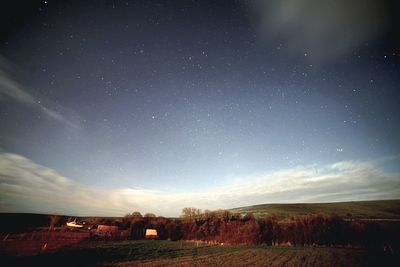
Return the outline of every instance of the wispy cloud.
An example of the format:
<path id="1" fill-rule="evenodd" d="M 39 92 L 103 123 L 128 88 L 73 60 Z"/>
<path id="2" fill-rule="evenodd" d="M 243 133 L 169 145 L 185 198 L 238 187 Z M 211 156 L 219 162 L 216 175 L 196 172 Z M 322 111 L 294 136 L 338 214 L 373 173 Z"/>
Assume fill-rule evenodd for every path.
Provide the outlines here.
<path id="1" fill-rule="evenodd" d="M 351 1 L 343 0 L 337 0 L 333 1 L 327 0 L 271 0 L 267 1 L 261 0 L 252 0 L 246 2 L 252 15 L 250 17 L 258 29 L 260 34 L 269 40 L 283 42 L 291 52 L 296 55 L 300 55 L 306 53 L 309 59 L 318 62 L 334 59 L 338 56 L 345 54 L 352 53 L 354 49 L 378 37 L 387 32 L 390 19 L 390 15 L 387 11 L 389 7 L 387 1 L 371 0 L 355 0 Z"/>
<path id="2" fill-rule="evenodd" d="M 23 105 L 36 110 L 36 111 L 40 112 L 49 118 L 76 129 L 80 129 L 79 124 L 68 119 L 59 112 L 50 108 L 44 106 L 41 102 L 28 92 L 24 86 L 19 83 L 13 76 L 11 72 L 14 67 L 9 61 L 4 58 L 5 57 L 0 56 L 0 96 L 7 97 L 5 98 L 11 99 Z M 58 109 L 71 114 L 74 112 L 69 111 L 65 108 L 58 105 Z"/>
<path id="3" fill-rule="evenodd" d="M 236 207 L 261 203 L 321 202 L 378 199 L 391 199 L 400 197 L 400 173 L 387 172 L 369 162 L 345 161 L 323 166 L 306 166 L 272 172 L 253 177 L 245 177 L 227 180 L 224 186 L 206 190 L 185 193 L 135 188 L 123 188 L 111 190 L 85 185 L 61 175 L 54 170 L 40 165 L 20 155 L 9 153 L 0 153 L 0 212 L 29 212 L 83 215 L 120 215 L 137 210 L 144 212 L 153 212 L 159 215 L 170 216 L 177 216 L 185 205 L 211 209 Z"/>

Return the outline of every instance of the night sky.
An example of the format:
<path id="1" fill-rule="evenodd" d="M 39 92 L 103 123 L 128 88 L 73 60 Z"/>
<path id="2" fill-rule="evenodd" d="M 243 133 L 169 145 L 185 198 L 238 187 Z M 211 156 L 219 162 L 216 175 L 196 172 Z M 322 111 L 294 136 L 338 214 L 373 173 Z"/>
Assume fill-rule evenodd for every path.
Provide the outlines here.
<path id="1" fill-rule="evenodd" d="M 349 1 L 307 0 L 261 1 L 47 1 L 5 1 L 1 4 L 0 61 L 0 212 L 28 212 L 85 215 L 124 215 L 135 210 L 176 217 L 184 206 L 193 206 L 204 209 L 227 208 L 264 203 L 321 202 L 400 198 L 400 35 L 396 1 L 361 0 Z"/>

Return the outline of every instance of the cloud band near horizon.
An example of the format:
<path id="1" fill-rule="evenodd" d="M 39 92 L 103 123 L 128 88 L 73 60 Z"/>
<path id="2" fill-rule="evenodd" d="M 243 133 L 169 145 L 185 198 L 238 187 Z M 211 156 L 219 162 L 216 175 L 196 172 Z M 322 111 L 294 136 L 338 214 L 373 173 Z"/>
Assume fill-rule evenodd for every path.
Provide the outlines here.
<path id="1" fill-rule="evenodd" d="M 135 211 L 150 212 L 163 216 L 178 216 L 183 207 L 192 206 L 205 209 L 231 208 L 264 203 L 326 202 L 367 200 L 400 198 L 400 173 L 386 171 L 379 167 L 376 163 L 355 161 L 344 161 L 321 166 L 301 166 L 294 168 L 266 173 L 260 176 L 244 177 L 226 180 L 224 184 L 219 187 L 190 192 L 174 192 L 124 187 L 111 190 L 83 184 L 60 174 L 55 170 L 38 164 L 27 158 L 17 154 L 2 152 L 0 156 L 0 212 L 20 212 L 90 216 L 120 216 Z"/>

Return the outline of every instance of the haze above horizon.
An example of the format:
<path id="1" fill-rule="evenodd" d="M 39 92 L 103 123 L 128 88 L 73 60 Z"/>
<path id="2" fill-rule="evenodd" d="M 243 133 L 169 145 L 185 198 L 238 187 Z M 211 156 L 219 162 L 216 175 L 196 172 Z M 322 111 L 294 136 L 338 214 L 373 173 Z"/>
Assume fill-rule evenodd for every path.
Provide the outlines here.
<path id="1" fill-rule="evenodd" d="M 135 210 L 176 217 L 185 205 L 205 209 L 232 208 L 263 203 L 325 202 L 400 198 L 400 111 L 400 44 L 396 2 L 379 0 L 329 1 L 207 1 L 68 1 L 28 1 L 22 5 L 11 2 L 0 13 L 0 212 L 19 212 L 115 215 L 119 216 Z"/>

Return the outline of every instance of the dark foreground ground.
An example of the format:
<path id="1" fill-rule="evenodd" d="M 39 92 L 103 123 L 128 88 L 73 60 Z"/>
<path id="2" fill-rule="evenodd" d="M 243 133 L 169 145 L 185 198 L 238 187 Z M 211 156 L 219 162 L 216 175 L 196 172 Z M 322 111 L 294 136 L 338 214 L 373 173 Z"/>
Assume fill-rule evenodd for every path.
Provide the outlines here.
<path id="1" fill-rule="evenodd" d="M 350 248 L 302 247 L 280 246 L 271 247 L 265 246 L 242 246 L 210 245 L 202 243 L 179 241 L 144 240 L 142 241 L 84 241 L 55 249 L 46 250 L 34 256 L 12 256 L 3 249 L 1 252 L 2 266 L 135 266 L 400 266 L 399 255 L 381 251 L 369 251 L 362 249 Z M 24 246 L 23 242 L 20 246 L 22 251 Z"/>

